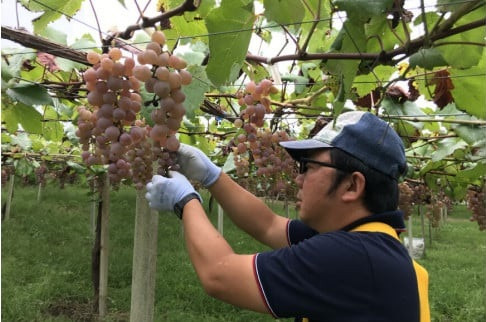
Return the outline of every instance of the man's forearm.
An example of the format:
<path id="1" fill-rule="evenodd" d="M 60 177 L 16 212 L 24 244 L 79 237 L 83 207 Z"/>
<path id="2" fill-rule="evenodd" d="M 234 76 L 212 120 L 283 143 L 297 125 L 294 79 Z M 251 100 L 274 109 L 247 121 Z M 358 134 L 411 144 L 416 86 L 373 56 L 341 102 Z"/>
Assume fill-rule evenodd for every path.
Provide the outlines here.
<path id="1" fill-rule="evenodd" d="M 263 201 L 244 189 L 235 182 L 226 174 L 222 173 L 218 180 L 208 189 L 222 207 L 226 213 L 237 226 L 259 241 L 271 247 L 276 248 L 287 246 L 287 242 L 283 231 L 276 234 L 274 230 L 283 226 L 287 219 L 275 214 Z"/>

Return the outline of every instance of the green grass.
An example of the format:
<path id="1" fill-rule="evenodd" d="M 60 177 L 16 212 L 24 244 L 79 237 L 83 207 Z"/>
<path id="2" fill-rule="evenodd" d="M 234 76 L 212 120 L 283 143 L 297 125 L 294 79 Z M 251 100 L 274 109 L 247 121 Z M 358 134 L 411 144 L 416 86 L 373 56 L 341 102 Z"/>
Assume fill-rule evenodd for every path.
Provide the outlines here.
<path id="1" fill-rule="evenodd" d="M 89 199 L 86 188 L 68 186 L 63 191 L 51 185 L 43 191 L 42 203 L 36 202 L 37 188 L 16 186 L 10 219 L 2 224 L 2 282 L 2 321 L 89 321 L 93 291 L 91 277 L 91 250 L 93 242 Z M 459 205 L 439 230 L 433 230 L 433 245 L 427 245 L 425 258 L 418 261 L 429 270 L 432 321 L 486 321 L 485 300 L 486 234 L 478 231 L 477 224 L 467 221 L 470 215 Z M 183 242 L 180 224 L 176 216 L 161 216 L 159 221 L 155 313 L 155 321 L 275 321 L 270 316 L 239 309 L 211 298 L 205 294 L 200 285 L 188 258 Z M 130 306 L 131 276 L 135 194 L 131 189 L 123 188 L 111 194 L 108 311 L 107 321 L 128 321 Z M 225 218 L 224 235 L 237 253 L 254 253 L 267 248 L 237 229 Z M 413 232 L 419 232 L 419 220 L 415 220 Z M 216 212 L 212 211 L 211 218 L 216 225 Z M 282 206 L 275 204 L 275 209 L 282 212 Z M 2 202 L 7 195 L 2 188 Z"/>

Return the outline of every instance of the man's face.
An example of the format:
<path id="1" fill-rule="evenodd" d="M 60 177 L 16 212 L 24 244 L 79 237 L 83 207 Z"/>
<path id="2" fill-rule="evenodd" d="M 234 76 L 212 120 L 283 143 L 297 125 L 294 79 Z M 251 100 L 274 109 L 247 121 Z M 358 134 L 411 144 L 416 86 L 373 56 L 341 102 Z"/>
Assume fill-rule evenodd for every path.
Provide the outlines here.
<path id="1" fill-rule="evenodd" d="M 297 196 L 298 201 L 296 205 L 299 211 L 299 216 L 301 220 L 314 229 L 318 227 L 331 227 L 325 223 L 333 219 L 325 214 L 332 213 L 336 205 L 336 197 L 334 193 L 330 194 L 328 193 L 332 185 L 335 175 L 336 169 L 310 162 L 308 162 L 306 171 L 298 176 L 295 180 L 299 189 Z M 330 154 L 330 150 L 320 150 L 309 155 L 308 159 L 326 163 L 331 163 Z"/>

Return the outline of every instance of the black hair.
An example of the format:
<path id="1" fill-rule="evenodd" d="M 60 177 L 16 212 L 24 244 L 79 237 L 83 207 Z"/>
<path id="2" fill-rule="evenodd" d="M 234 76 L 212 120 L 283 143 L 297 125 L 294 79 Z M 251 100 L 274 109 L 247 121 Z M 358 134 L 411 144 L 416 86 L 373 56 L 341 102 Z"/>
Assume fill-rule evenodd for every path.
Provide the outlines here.
<path id="1" fill-rule="evenodd" d="M 397 210 L 398 204 L 399 190 L 397 181 L 387 175 L 365 165 L 362 161 L 339 149 L 335 148 L 330 148 L 330 154 L 331 162 L 347 170 L 347 171 L 336 170 L 335 179 L 328 193 L 332 195 L 347 176 L 354 172 L 361 172 L 365 178 L 364 201 L 365 207 L 374 214 Z"/>

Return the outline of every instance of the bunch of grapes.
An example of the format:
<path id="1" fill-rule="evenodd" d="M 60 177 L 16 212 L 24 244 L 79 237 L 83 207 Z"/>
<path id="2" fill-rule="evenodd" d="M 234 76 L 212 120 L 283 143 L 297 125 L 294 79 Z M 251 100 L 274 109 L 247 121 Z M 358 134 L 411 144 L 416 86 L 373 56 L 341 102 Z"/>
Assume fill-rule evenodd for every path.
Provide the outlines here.
<path id="1" fill-rule="evenodd" d="M 185 114 L 184 102 L 185 98 L 180 86 L 189 84 L 192 78 L 191 74 L 185 70 L 186 64 L 183 60 L 164 51 L 165 35 L 160 30 L 152 33 L 152 42 L 147 45 L 146 50 L 140 53 L 137 58 L 140 65 L 136 65 L 134 59 L 128 57 L 124 58 L 119 48 L 111 48 L 107 54 L 88 53 L 87 60 L 94 65 L 83 74 L 89 92 L 87 98 L 91 108 L 81 106 L 78 110 L 79 114 L 77 135 L 81 140 L 83 161 L 89 166 L 97 164 L 107 164 L 110 182 L 116 185 L 123 179 L 132 178 L 137 188 L 141 189 L 152 176 L 152 161 L 165 151 L 178 151 L 179 141 L 175 135 Z M 150 127 L 136 117 L 142 108 L 142 99 L 138 92 L 141 85 L 143 81 L 147 92 L 155 94 L 153 102 L 159 106 L 150 113 L 155 126 Z"/>
<path id="2" fill-rule="evenodd" d="M 399 203 L 398 207 L 403 213 L 405 219 L 409 219 L 408 218 L 411 214 L 412 216 L 413 206 L 414 191 L 407 182 L 403 182 L 399 184 Z"/>
<path id="3" fill-rule="evenodd" d="M 466 197 L 467 205 L 468 209 L 471 210 L 472 214 L 471 221 L 476 221 L 478 224 L 481 231 L 486 229 L 486 193 L 485 184 L 484 181 L 482 187 L 468 189 Z"/>
<path id="4" fill-rule="evenodd" d="M 437 228 L 440 226 L 441 216 L 441 211 L 444 207 L 445 206 L 443 202 L 434 198 L 431 203 L 426 205 L 425 216 L 427 217 L 433 228 Z"/>
<path id="5" fill-rule="evenodd" d="M 252 81 L 245 85 L 245 93 L 237 92 L 238 102 L 241 108 L 245 108 L 241 112 L 240 116 L 243 120 L 254 124 L 258 127 L 262 127 L 264 124 L 264 117 L 266 113 L 270 113 L 271 109 L 269 95 L 278 92 L 278 89 L 273 84 L 271 80 L 265 79 L 258 84 Z M 239 124 L 243 125 L 243 122 L 237 120 L 235 126 Z"/>
<path id="6" fill-rule="evenodd" d="M 430 204 L 432 195 L 430 190 L 426 185 L 422 183 L 417 183 L 419 184 L 412 185 L 413 194 L 412 201 L 414 205 Z"/>
<path id="7" fill-rule="evenodd" d="M 47 168 L 45 164 L 43 162 L 41 165 L 36 168 L 35 169 L 35 174 L 37 183 L 41 185 L 41 186 L 45 186 L 46 181 L 46 177 L 45 176 L 47 172 Z"/>
<path id="8" fill-rule="evenodd" d="M 245 87 L 245 93 L 237 93 L 239 98 L 238 102 L 243 109 L 239 119 L 235 120 L 234 126 L 241 129 L 232 141 L 234 145 L 233 150 L 237 176 L 242 177 L 246 176 L 250 171 L 251 164 L 255 166 L 257 176 L 267 179 L 267 186 L 261 188 L 269 193 L 275 195 L 285 194 L 290 186 L 289 180 L 294 178 L 296 175 L 295 163 L 290 156 L 278 143 L 282 141 L 286 141 L 290 139 L 288 134 L 285 130 L 280 130 L 273 133 L 268 129 L 263 129 L 265 113 L 271 112 L 269 94 L 275 93 L 277 89 L 272 85 L 272 81 L 265 79 L 258 84 L 250 81 Z"/>

